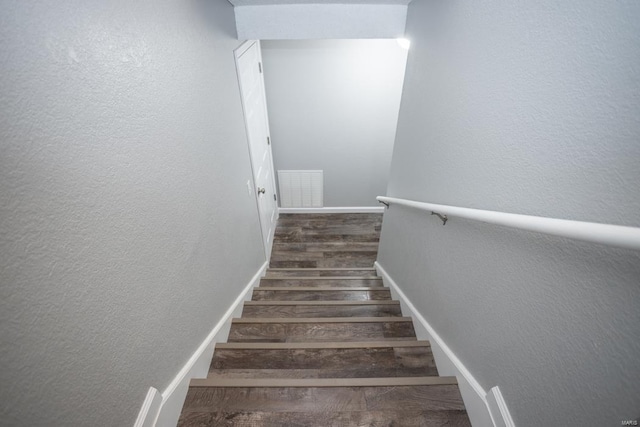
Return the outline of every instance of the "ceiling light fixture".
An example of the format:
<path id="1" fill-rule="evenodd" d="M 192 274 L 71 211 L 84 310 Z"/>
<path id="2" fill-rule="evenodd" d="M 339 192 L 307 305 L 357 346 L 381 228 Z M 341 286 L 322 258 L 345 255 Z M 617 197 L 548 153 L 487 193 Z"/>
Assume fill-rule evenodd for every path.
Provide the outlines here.
<path id="1" fill-rule="evenodd" d="M 410 40 L 405 38 L 397 38 L 396 40 L 399 46 L 406 50 L 407 50 L 410 48 L 410 44 L 411 44 Z"/>

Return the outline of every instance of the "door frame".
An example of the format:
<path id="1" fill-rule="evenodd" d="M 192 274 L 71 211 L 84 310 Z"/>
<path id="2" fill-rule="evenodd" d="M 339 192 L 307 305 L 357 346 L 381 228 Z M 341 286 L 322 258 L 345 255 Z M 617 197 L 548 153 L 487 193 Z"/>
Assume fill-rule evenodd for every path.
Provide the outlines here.
<path id="1" fill-rule="evenodd" d="M 273 229 L 269 240 L 266 235 L 267 231 L 262 223 L 262 213 L 260 209 L 259 195 L 257 191 L 256 170 L 253 160 L 249 129 L 244 98 L 242 91 L 242 86 L 239 67 L 239 59 L 248 49 L 257 44 L 260 67 L 262 67 L 262 60 L 260 40 L 247 40 L 237 47 L 234 51 L 234 56 L 239 93 L 243 112 L 243 117 L 251 170 L 252 186 L 252 191 L 256 205 L 266 261 L 269 262 L 273 243 L 273 239 L 275 232 L 275 226 Z M 264 73 L 260 72 L 260 78 L 262 79 L 263 97 L 263 105 L 265 113 L 266 123 L 265 123 L 267 135 L 271 139 L 266 100 L 266 94 L 264 80 Z M 275 180 L 275 169 L 273 161 L 273 156 L 271 144 L 268 144 L 268 148 L 270 160 L 272 188 L 277 199 L 279 198 Z M 275 210 L 276 222 L 279 217 L 279 213 L 278 200 L 275 200 Z M 267 240 L 269 241 L 269 246 L 266 245 Z"/>

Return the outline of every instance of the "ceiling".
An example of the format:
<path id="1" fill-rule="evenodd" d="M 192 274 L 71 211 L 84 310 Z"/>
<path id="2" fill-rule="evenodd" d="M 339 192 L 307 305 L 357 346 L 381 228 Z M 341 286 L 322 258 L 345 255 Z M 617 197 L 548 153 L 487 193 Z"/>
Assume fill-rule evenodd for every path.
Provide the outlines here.
<path id="1" fill-rule="evenodd" d="M 232 5 L 237 6 L 273 5 L 281 5 L 285 4 L 289 5 L 298 4 L 340 4 L 353 5 L 357 4 L 380 5 L 406 5 L 412 1 L 410 0 L 331 0 L 327 1 L 313 0 L 228 0 Z"/>

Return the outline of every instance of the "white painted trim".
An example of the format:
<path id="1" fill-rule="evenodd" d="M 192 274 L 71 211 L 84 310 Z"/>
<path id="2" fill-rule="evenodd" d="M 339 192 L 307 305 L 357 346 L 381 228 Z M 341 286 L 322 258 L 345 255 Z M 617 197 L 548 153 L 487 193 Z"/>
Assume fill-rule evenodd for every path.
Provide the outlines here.
<path id="1" fill-rule="evenodd" d="M 318 0 L 301 4 L 287 4 L 296 2 L 286 1 L 279 2 L 284 4 L 241 5 L 234 7 L 237 35 L 238 39 L 282 40 L 289 39 L 372 39 L 395 38 L 404 36 L 407 16 L 407 4 L 361 4 L 367 2 L 343 2 L 348 4 L 332 1 Z"/>
<path id="2" fill-rule="evenodd" d="M 384 211 L 384 207 L 325 207 L 321 208 L 279 208 L 279 214 L 288 214 L 321 213 L 381 213 Z"/>
<path id="3" fill-rule="evenodd" d="M 164 427 L 175 427 L 179 418 L 191 378 L 206 378 L 216 342 L 226 341 L 232 318 L 239 317 L 243 302 L 251 297 L 251 290 L 258 285 L 261 278 L 265 273 L 269 263 L 265 262 L 252 278 L 197 349 L 185 364 L 162 394 L 162 404 L 159 409 L 157 418 L 153 426 Z"/>
<path id="4" fill-rule="evenodd" d="M 640 227 L 635 227 L 578 221 L 484 210 L 442 205 L 397 198 L 378 196 L 377 200 L 382 202 L 409 207 L 428 212 L 436 212 L 441 214 L 455 216 L 497 225 L 569 238 L 579 240 L 636 250 L 640 250 Z"/>
<path id="5" fill-rule="evenodd" d="M 457 376 L 461 394 L 469 417 L 473 427 L 499 427 L 494 425 L 487 402 L 487 394 L 484 389 L 460 360 L 411 302 L 397 284 L 380 264 L 376 261 L 374 265 L 384 282 L 391 290 L 393 298 L 400 300 L 402 311 L 405 316 L 409 311 L 414 320 L 414 326 L 418 339 L 426 339 L 430 341 L 437 367 L 440 375 Z"/>
<path id="6" fill-rule="evenodd" d="M 515 425 L 508 409 L 506 403 L 498 386 L 491 389 L 487 395 L 487 402 L 495 427 L 515 427 Z"/>
<path id="7" fill-rule="evenodd" d="M 134 427 L 153 427 L 154 425 L 162 404 L 162 397 L 159 391 L 155 387 L 150 387 L 148 391 L 135 423 L 134 422 Z"/>

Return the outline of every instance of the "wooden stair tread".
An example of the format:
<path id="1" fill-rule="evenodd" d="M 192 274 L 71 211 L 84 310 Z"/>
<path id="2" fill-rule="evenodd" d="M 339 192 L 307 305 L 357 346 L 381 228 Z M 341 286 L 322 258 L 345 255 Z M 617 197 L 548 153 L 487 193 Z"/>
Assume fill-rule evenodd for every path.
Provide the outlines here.
<path id="1" fill-rule="evenodd" d="M 271 287 L 265 287 L 263 288 L 257 287 L 252 290 L 262 292 L 276 291 L 295 292 L 336 292 L 345 291 L 349 292 L 354 291 L 366 291 L 385 292 L 390 290 L 386 287 L 368 287 L 364 286 L 354 287 L 282 287 L 275 286 Z"/>
<path id="2" fill-rule="evenodd" d="M 426 366 L 417 368 L 405 367 L 381 367 L 369 368 L 361 366 L 360 367 L 330 368 L 289 368 L 285 369 L 275 368 L 263 368 L 259 369 L 245 368 L 219 368 L 211 369 L 208 374 L 208 378 L 243 379 L 260 379 L 279 378 L 302 379 L 339 378 L 367 378 L 378 377 L 382 378 L 405 377 L 438 376 L 438 373 L 435 367 Z"/>
<path id="3" fill-rule="evenodd" d="M 254 289 L 268 289 L 274 287 L 288 287 L 293 289 L 314 287 L 312 288 L 354 288 L 359 287 L 384 288 L 384 281 L 373 278 L 365 279 L 355 277 L 348 279 L 344 279 L 329 277 L 309 277 L 307 278 L 277 278 L 279 279 L 263 278 L 260 282 L 259 287 Z"/>
<path id="4" fill-rule="evenodd" d="M 313 318 L 262 318 L 262 322 L 254 319 L 240 319 L 242 322 L 233 322 L 229 332 L 229 342 L 299 342 L 322 341 L 328 342 L 339 341 L 385 340 L 389 339 L 416 340 L 415 332 L 412 321 L 396 317 L 378 317 L 362 318 L 355 317 L 351 318 Z"/>
<path id="5" fill-rule="evenodd" d="M 287 268 L 287 267 L 281 268 L 276 267 L 267 269 L 267 271 L 324 271 L 329 270 L 333 271 L 335 270 L 339 271 L 350 270 L 361 270 L 376 271 L 376 269 L 372 267 L 333 267 L 335 268 L 327 267 L 319 267 L 305 268 L 291 267 Z"/>
<path id="6" fill-rule="evenodd" d="M 248 318 L 233 318 L 231 322 L 237 324 L 256 323 L 319 323 L 359 323 L 402 322 L 412 322 L 411 317 L 335 317 L 333 318 Z"/>
<path id="7" fill-rule="evenodd" d="M 391 410 L 397 410 L 401 407 L 403 411 L 422 410 L 463 410 L 464 406 L 457 385 L 446 384 L 442 385 L 331 387 L 231 387 L 197 386 L 189 388 L 184 406 L 185 412 L 214 411 L 218 410 L 250 412 L 257 411 L 282 412 L 293 412 Z"/>
<path id="8" fill-rule="evenodd" d="M 391 387 L 414 386 L 424 386 L 457 385 L 456 377 L 450 376 L 426 376 L 422 377 L 393 377 L 371 378 L 313 378 L 309 379 L 287 378 L 233 379 L 215 378 L 191 379 L 190 387 L 238 387 L 242 388 L 253 387 L 261 388 L 286 387 L 306 387 L 310 388 L 327 387 Z"/>
<path id="9" fill-rule="evenodd" d="M 290 301 L 348 301 L 391 300 L 391 294 L 389 288 L 369 289 L 364 290 L 356 289 L 340 289 L 338 290 L 329 288 L 317 289 L 310 288 L 302 289 L 291 287 L 274 289 L 268 288 L 254 288 L 252 295 L 252 301 L 267 301 L 271 300 Z"/>
<path id="10" fill-rule="evenodd" d="M 303 412 L 274 412 L 258 411 L 246 412 L 242 411 L 234 412 L 225 411 L 187 412 L 183 413 L 178 423 L 178 427 L 196 427 L 208 426 L 229 427 L 285 426 L 307 427 L 330 426 L 387 426 L 422 427 L 426 426 L 471 427 L 466 411 L 460 410 L 367 410 L 347 411 L 323 410 Z M 430 420 L 426 424 L 425 420 Z"/>
<path id="11" fill-rule="evenodd" d="M 306 306 L 321 305 L 329 306 L 362 305 L 400 305 L 399 301 L 395 300 L 354 300 L 350 301 L 338 300 L 333 301 L 331 300 L 296 301 L 263 300 L 253 300 L 244 302 L 244 306 L 267 306 L 271 305 L 275 306 L 279 305 L 283 306 L 308 305 Z"/>
<path id="12" fill-rule="evenodd" d="M 286 317 L 293 318 L 307 318 L 311 317 L 316 318 L 321 317 L 325 318 L 346 317 L 402 317 L 401 305 L 391 300 L 376 300 L 371 303 L 361 304 L 362 301 L 346 304 L 337 305 L 330 301 L 325 304 L 316 302 L 313 304 L 288 304 L 292 301 L 282 302 L 285 304 L 274 305 L 268 303 L 274 301 L 257 301 L 250 304 L 245 303 L 243 307 L 242 314 L 242 318 L 282 318 Z"/>
<path id="13" fill-rule="evenodd" d="M 271 281 L 284 280 L 292 280 L 311 281 L 334 280 L 377 280 L 381 282 L 382 278 L 377 276 L 316 276 L 318 277 L 310 276 L 266 276 L 261 278 L 261 280 Z"/>
<path id="14" fill-rule="evenodd" d="M 215 346 L 216 349 L 302 349 L 317 348 L 321 349 L 332 348 L 379 348 L 402 347 L 430 347 L 430 342 L 425 340 L 417 340 L 415 341 L 398 342 L 378 341 L 363 341 L 341 342 L 314 342 L 292 343 L 217 343 Z"/>
<path id="15" fill-rule="evenodd" d="M 417 377 L 438 375 L 430 346 L 403 346 L 401 341 L 394 346 L 382 345 L 373 346 L 338 346 L 336 342 L 330 346 L 282 346 L 274 348 L 216 348 L 209 370 L 209 378 L 364 378 L 387 377 Z"/>

